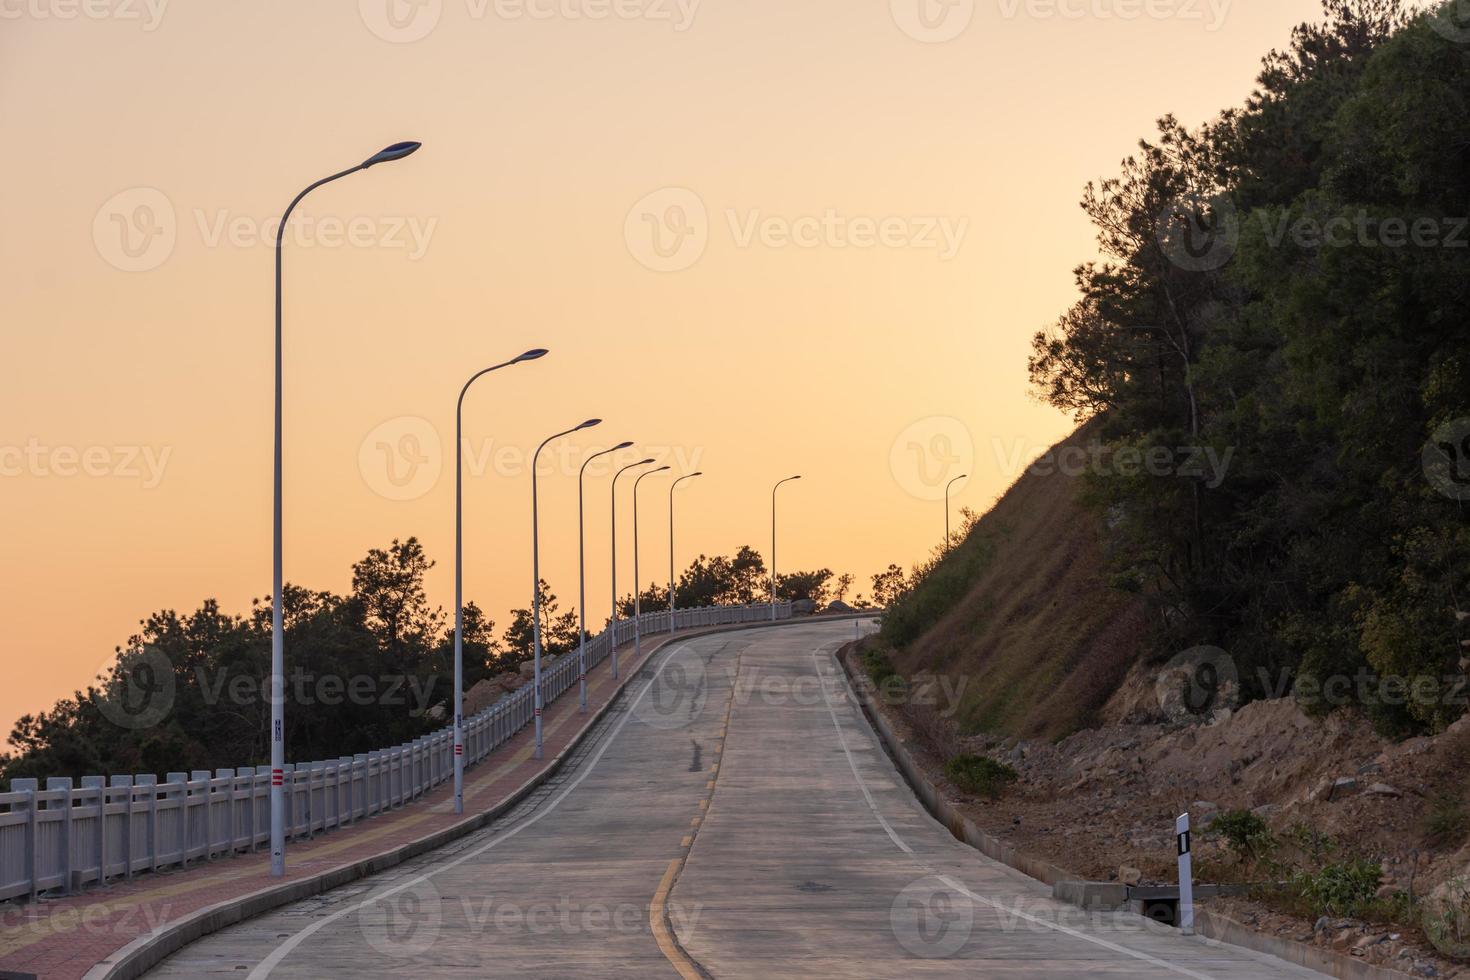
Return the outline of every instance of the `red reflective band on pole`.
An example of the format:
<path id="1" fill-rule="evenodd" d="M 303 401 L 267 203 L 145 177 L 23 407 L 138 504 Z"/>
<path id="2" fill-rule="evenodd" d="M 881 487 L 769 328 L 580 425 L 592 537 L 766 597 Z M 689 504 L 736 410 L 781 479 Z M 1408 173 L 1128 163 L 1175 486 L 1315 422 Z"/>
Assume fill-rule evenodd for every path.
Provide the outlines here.
<path id="1" fill-rule="evenodd" d="M 586 680 L 587 674 L 583 673 L 579 675 L 579 680 Z"/>
<path id="2" fill-rule="evenodd" d="M 463 744 L 456 744 L 454 747 L 454 753 L 457 757 L 463 755 Z"/>
<path id="3" fill-rule="evenodd" d="M 543 713 L 540 707 L 534 709 L 534 715 L 538 717 Z"/>
<path id="4" fill-rule="evenodd" d="M 273 786 L 284 786 L 284 774 L 282 769 L 273 769 L 271 778 Z"/>

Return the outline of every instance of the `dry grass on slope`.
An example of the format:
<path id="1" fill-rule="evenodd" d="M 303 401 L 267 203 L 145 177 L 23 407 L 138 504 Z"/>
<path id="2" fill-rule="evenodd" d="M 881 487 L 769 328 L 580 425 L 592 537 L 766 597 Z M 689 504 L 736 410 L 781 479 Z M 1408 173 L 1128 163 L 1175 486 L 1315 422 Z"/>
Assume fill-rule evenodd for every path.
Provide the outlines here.
<path id="1" fill-rule="evenodd" d="M 1080 503 L 1081 480 L 1055 472 L 1026 472 L 984 518 L 956 553 L 978 570 L 963 596 L 929 629 L 892 657 L 897 669 L 907 675 L 925 671 L 964 679 L 956 720 L 966 732 L 984 731 L 1030 738 L 1058 738 L 1089 725 L 1144 651 L 1146 620 L 1143 599 L 1108 587 L 1097 517 Z M 1084 444 L 1092 438 L 1090 426 L 1084 426 L 1053 449 Z"/>

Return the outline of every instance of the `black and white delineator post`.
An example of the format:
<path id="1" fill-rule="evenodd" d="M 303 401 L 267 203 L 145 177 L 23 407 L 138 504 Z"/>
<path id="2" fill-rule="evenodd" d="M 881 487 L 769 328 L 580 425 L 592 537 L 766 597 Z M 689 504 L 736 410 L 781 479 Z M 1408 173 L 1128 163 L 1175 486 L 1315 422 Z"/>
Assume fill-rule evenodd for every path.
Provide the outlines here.
<path id="1" fill-rule="evenodd" d="M 1176 833 L 1178 856 L 1179 886 L 1179 899 L 1177 925 L 1185 935 L 1193 935 L 1194 927 L 1194 911 L 1192 887 L 1192 866 L 1190 825 L 1189 814 L 1185 812 L 1176 818 Z"/>

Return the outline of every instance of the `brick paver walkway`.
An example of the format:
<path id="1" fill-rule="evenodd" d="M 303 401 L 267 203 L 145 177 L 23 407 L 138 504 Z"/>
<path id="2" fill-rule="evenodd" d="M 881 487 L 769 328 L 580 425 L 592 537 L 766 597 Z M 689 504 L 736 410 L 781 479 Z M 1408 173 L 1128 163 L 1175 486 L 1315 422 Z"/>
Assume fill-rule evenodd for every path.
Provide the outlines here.
<path id="1" fill-rule="evenodd" d="M 11 902 L 0 905 L 0 978 L 34 975 L 45 980 L 77 980 L 95 965 L 140 936 L 201 909 L 284 882 L 310 877 L 392 850 L 489 810 L 547 767 L 577 737 L 595 715 L 642 666 L 628 653 L 620 657 L 620 683 L 612 681 L 608 660 L 589 672 L 589 713 L 580 714 L 575 685 L 543 710 L 544 761 L 534 760 L 534 727 L 530 725 L 465 774 L 466 813 L 457 819 L 452 810 L 452 780 L 448 780 L 416 802 L 343 829 L 288 844 L 286 878 L 269 878 L 269 852 L 243 854 L 206 864 L 148 874 L 89 889 L 81 894 L 29 903 Z M 645 641 L 644 663 L 669 639 L 667 635 Z"/>

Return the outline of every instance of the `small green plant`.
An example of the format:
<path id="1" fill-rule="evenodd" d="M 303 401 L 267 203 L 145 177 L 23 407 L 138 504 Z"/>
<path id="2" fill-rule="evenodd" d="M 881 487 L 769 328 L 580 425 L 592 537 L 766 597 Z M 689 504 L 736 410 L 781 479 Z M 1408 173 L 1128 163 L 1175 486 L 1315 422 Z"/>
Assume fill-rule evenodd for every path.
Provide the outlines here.
<path id="1" fill-rule="evenodd" d="M 897 672 L 885 651 L 877 648 L 867 649 L 863 656 L 863 665 L 870 679 L 876 684 L 880 685 L 892 677 L 897 676 Z"/>
<path id="2" fill-rule="evenodd" d="M 1314 914 L 1350 916 L 1358 914 L 1373 901 L 1381 882 L 1381 868 L 1376 861 L 1359 858 L 1330 864 L 1315 872 L 1299 871 L 1292 879 L 1292 889 L 1308 903 Z"/>
<path id="3" fill-rule="evenodd" d="M 999 799 L 1007 787 L 1019 780 L 1019 773 L 1010 766 L 987 757 L 970 754 L 961 754 L 951 759 L 945 766 L 945 776 L 963 791 L 993 799 Z"/>
<path id="4" fill-rule="evenodd" d="M 1433 893 L 1423 905 L 1422 926 L 1432 944 L 1442 953 L 1456 959 L 1470 959 L 1470 878 L 1456 878 L 1447 882 Z"/>
<path id="5" fill-rule="evenodd" d="M 1248 810 L 1240 809 L 1222 812 L 1209 827 L 1209 834 L 1223 839 L 1239 864 L 1248 865 L 1269 854 L 1276 847 L 1276 841 L 1264 819 Z"/>
<path id="6" fill-rule="evenodd" d="M 1296 821 L 1283 835 L 1286 841 L 1302 852 L 1313 866 L 1319 866 L 1325 862 L 1328 855 L 1337 848 L 1336 841 L 1329 835 L 1302 821 Z"/>

